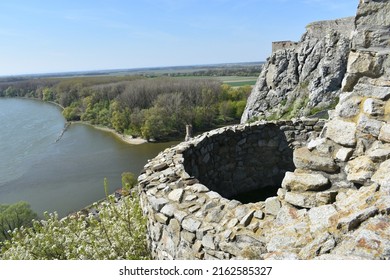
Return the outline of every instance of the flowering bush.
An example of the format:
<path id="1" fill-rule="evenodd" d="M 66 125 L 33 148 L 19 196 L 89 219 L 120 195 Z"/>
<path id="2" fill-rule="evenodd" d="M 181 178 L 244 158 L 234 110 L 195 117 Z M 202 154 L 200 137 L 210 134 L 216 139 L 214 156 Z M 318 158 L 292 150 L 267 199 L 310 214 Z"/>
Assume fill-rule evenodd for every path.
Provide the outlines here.
<path id="1" fill-rule="evenodd" d="M 102 203 L 93 205 L 97 210 L 95 214 L 82 215 L 76 214 L 60 219 L 57 214 L 45 214 L 47 219 L 40 221 L 33 221 L 32 227 L 21 227 L 10 232 L 11 239 L 3 242 L 0 254 L 0 259 L 8 259 L 21 260 L 36 259 L 40 260 L 49 259 L 88 259 L 92 260 L 143 259 L 150 258 L 146 237 L 146 222 L 141 210 L 138 197 L 134 194 L 122 198 L 119 202 L 115 202 L 114 197 L 110 196 Z"/>

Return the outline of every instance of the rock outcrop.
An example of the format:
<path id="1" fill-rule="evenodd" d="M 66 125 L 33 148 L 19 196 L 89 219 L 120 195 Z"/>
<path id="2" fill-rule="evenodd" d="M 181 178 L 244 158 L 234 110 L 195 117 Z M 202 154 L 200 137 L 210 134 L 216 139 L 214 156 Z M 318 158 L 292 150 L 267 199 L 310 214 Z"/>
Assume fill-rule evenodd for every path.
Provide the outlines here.
<path id="1" fill-rule="evenodd" d="M 273 53 L 266 63 L 250 96 L 245 110 L 242 116 L 241 123 L 245 123 L 249 120 L 288 118 L 307 115 L 335 106 L 340 92 L 342 81 L 346 72 L 348 55 L 350 48 L 350 35 L 353 30 L 354 17 L 336 20 L 315 22 L 310 24 L 306 27 L 307 31 L 299 42 L 295 43 L 287 41 L 273 43 Z"/>

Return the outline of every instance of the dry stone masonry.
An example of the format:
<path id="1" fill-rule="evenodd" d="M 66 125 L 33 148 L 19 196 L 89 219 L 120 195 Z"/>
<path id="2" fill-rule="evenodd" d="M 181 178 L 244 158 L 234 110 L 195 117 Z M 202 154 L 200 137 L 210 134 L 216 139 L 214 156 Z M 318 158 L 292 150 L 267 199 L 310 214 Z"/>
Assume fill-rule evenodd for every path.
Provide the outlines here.
<path id="1" fill-rule="evenodd" d="M 158 259 L 390 259 L 390 1 L 360 1 L 345 66 L 346 70 L 342 85 L 339 103 L 324 126 L 322 121 L 306 119 L 292 121 L 260 122 L 223 128 L 206 133 L 161 153 L 147 164 L 139 179 L 139 187 L 143 209 L 148 218 L 149 238 L 153 256 Z M 265 195 L 255 198 L 255 193 Z M 261 73 L 259 80 L 266 79 Z"/>
<path id="2" fill-rule="evenodd" d="M 319 135 L 325 123 L 317 119 L 304 119 L 292 121 L 282 121 L 269 123 L 259 122 L 251 124 L 226 127 L 208 132 L 161 153 L 147 164 L 143 173 L 139 179 L 143 209 L 148 218 L 149 235 L 153 256 L 158 259 L 220 259 L 243 258 L 262 252 L 256 250 L 252 253 L 253 245 L 264 246 L 263 240 L 254 233 L 259 229 L 259 223 L 277 214 L 281 206 L 280 202 L 276 196 L 285 173 L 294 170 L 292 150 L 296 147 L 300 147 Z M 245 202 L 250 201 L 254 203 L 243 203 L 238 200 Z"/>

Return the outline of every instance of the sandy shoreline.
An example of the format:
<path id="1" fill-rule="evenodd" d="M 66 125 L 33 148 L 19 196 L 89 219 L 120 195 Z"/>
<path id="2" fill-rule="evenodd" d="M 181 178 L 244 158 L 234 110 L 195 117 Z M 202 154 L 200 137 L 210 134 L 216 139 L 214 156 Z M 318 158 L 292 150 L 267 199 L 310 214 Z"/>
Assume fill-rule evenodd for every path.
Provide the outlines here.
<path id="1" fill-rule="evenodd" d="M 71 124 L 74 123 L 78 123 L 91 126 L 96 129 L 103 131 L 112 133 L 116 137 L 124 142 L 128 144 L 134 145 L 138 145 L 143 144 L 148 142 L 148 141 L 142 138 L 134 138 L 131 136 L 121 134 L 117 132 L 113 129 L 105 127 L 94 125 L 87 122 L 79 121 L 72 121 Z"/>

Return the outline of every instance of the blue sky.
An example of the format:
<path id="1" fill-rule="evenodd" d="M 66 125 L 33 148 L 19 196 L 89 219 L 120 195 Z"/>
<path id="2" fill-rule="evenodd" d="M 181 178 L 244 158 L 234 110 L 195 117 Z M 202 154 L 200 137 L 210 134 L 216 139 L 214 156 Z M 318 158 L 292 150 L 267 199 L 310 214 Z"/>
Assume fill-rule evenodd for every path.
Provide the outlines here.
<path id="1" fill-rule="evenodd" d="M 288 40 L 299 40 L 304 31 L 305 26 L 312 21 L 338 18 L 355 15 L 359 0 L 194 0 L 0 0 L 0 75 L 11 75 L 106 69 L 120 69 L 161 66 L 192 65 L 232 62 L 264 61 L 271 53 L 271 41 Z"/>

